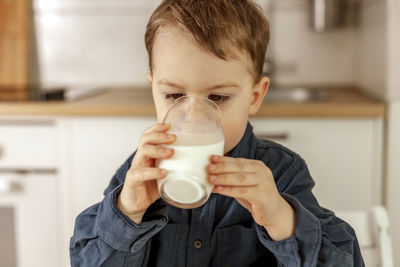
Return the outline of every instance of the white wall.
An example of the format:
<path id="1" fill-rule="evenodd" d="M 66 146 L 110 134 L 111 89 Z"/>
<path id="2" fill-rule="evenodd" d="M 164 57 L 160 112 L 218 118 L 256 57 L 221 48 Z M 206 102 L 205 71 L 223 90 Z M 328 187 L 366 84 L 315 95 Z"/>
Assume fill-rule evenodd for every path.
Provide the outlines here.
<path id="1" fill-rule="evenodd" d="M 371 94 L 387 101 L 391 101 L 395 99 L 400 99 L 400 64 L 400 3 L 399 1 L 385 0 L 364 0 L 361 11 L 361 27 L 358 33 L 358 37 L 360 52 L 360 57 L 359 66 L 357 74 L 357 83 L 365 90 Z"/>
<path id="2" fill-rule="evenodd" d="M 146 74 L 148 70 L 147 54 L 144 44 L 144 33 L 148 18 L 159 0 L 143 1 L 113 0 L 34 0 L 35 19 L 38 41 L 40 73 L 40 79 L 45 87 L 68 85 L 72 87 L 118 85 L 148 85 Z M 258 0 L 271 20 L 272 31 L 271 52 L 277 67 L 273 82 L 281 84 L 319 84 L 324 83 L 345 84 L 354 83 L 357 66 L 357 46 L 355 33 L 356 29 L 348 28 L 321 34 L 315 33 L 310 26 L 310 9 L 308 0 Z M 277 4 L 273 13 L 268 9 L 273 1 Z"/>
<path id="3" fill-rule="evenodd" d="M 306 0 L 275 0 L 275 6 L 271 0 L 265 9 L 271 24 L 271 42 L 269 54 L 272 58 L 276 66 L 276 72 L 273 77 L 272 82 L 285 85 L 302 84 L 351 84 L 355 83 L 355 76 L 358 65 L 357 28 L 353 26 L 340 29 L 332 30 L 322 33 L 316 33 L 311 27 L 311 18 L 310 1 Z M 268 7 L 273 8 L 273 11 L 268 10 Z"/>
<path id="4" fill-rule="evenodd" d="M 388 67 L 387 80 L 388 78 L 387 86 L 387 90 L 386 99 L 390 100 L 395 99 L 400 100 L 400 1 L 390 1 L 390 6 L 387 11 L 388 15 L 387 17 L 388 29 L 387 41 L 388 43 L 387 47 L 389 55 L 387 65 L 388 63 Z"/>
<path id="5" fill-rule="evenodd" d="M 400 215 L 399 210 L 400 200 L 400 196 L 398 192 L 400 189 L 400 138 L 400 90 L 400 2 L 391 0 L 364 0 L 361 15 L 360 45 L 361 49 L 359 82 L 365 90 L 387 102 L 387 118 L 386 122 L 387 126 L 386 139 L 386 175 L 384 183 L 384 187 L 386 192 L 385 201 L 388 210 L 391 223 L 391 231 L 393 242 L 393 253 L 395 260 L 394 266 L 400 266 L 400 255 L 396 252 L 400 251 L 400 229 L 396 226 L 400 225 Z"/>
<path id="6" fill-rule="evenodd" d="M 393 253 L 395 260 L 394 266 L 400 266 L 400 256 L 398 252 L 400 251 L 400 228 L 398 227 L 400 224 L 400 197 L 399 193 L 400 187 L 400 139 L 400 100 L 391 103 L 388 107 L 388 129 L 387 136 L 388 140 L 387 147 L 387 160 L 388 158 L 387 167 L 387 196 L 386 201 L 391 222 L 391 231 L 393 239 Z M 397 91 L 400 92 L 400 86 Z"/>
<path id="7" fill-rule="evenodd" d="M 38 44 L 40 75 L 39 79 L 44 87 L 65 86 L 75 87 L 116 85 L 116 86 L 148 84 L 146 76 L 148 69 L 147 55 L 144 44 L 144 38 L 145 28 L 152 11 L 156 5 L 156 1 L 100 0 L 88 0 L 84 1 L 70 0 L 34 0 L 34 5 L 36 32 Z"/>
<path id="8" fill-rule="evenodd" d="M 387 48 L 388 52 L 387 67 L 387 84 L 385 97 L 389 102 L 388 109 L 387 156 L 387 199 L 386 199 L 392 226 L 391 230 L 393 238 L 393 249 L 395 261 L 394 266 L 400 266 L 400 256 L 398 252 L 400 251 L 400 222 L 400 196 L 399 192 L 400 188 L 400 128 L 400 29 L 400 1 L 388 0 L 387 20 L 388 26 L 388 43 Z"/>
<path id="9" fill-rule="evenodd" d="M 364 0 L 361 11 L 361 27 L 358 36 L 360 55 L 359 70 L 358 68 L 357 77 L 358 83 L 364 90 L 381 99 L 385 99 L 387 68 L 387 25 L 387 12 L 386 1 L 380 1 Z"/>

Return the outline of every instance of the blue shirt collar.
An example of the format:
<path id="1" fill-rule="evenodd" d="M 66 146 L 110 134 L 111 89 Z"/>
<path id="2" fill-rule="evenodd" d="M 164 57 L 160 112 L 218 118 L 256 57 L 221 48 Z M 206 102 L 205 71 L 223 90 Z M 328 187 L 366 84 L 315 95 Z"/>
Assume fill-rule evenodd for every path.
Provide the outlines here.
<path id="1" fill-rule="evenodd" d="M 236 158 L 242 157 L 245 158 L 254 159 L 256 146 L 256 138 L 253 132 L 253 128 L 249 121 L 248 120 L 247 125 L 245 131 L 241 139 L 237 145 L 228 153 L 228 156 Z"/>

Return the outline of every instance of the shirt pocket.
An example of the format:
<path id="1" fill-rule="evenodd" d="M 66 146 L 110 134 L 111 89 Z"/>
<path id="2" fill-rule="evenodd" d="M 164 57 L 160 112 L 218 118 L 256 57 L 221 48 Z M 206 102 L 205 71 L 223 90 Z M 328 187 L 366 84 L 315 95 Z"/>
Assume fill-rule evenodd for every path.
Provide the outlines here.
<path id="1" fill-rule="evenodd" d="M 176 267 L 185 266 L 186 262 L 186 257 L 185 253 L 186 249 L 186 244 L 184 239 L 186 236 L 187 231 L 187 227 L 183 225 L 179 224 L 166 224 L 160 232 L 152 238 L 151 243 L 151 249 L 149 258 L 149 262 L 148 266 Z"/>
<path id="2" fill-rule="evenodd" d="M 242 267 L 249 266 L 261 266 L 267 263 L 274 263 L 275 259 L 269 251 L 263 246 L 259 240 L 254 226 L 250 228 L 245 227 L 241 225 L 234 225 L 228 227 L 217 229 L 215 231 L 215 241 L 216 245 L 214 249 L 214 256 L 215 260 L 213 266 L 226 266 L 233 267 L 238 266 Z"/>

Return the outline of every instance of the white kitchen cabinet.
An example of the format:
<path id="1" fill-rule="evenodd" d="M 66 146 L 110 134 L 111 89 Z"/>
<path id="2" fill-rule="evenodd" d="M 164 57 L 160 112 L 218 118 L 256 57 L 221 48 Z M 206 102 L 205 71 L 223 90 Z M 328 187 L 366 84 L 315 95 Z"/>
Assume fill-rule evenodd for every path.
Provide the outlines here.
<path id="1" fill-rule="evenodd" d="M 317 185 L 313 191 L 322 205 L 334 210 L 357 209 L 367 208 L 372 205 L 381 203 L 382 173 L 382 139 L 383 123 L 381 119 L 271 119 L 251 118 L 255 134 L 261 138 L 271 138 L 301 155 L 309 166 L 310 172 Z M 71 119 L 71 143 L 70 150 L 72 188 L 74 205 L 74 216 L 78 215 L 82 210 L 99 201 L 103 198 L 103 192 L 115 172 L 129 155 L 135 150 L 144 131 L 156 122 L 156 118 L 81 118 Z"/>
<path id="2" fill-rule="evenodd" d="M 59 249 L 57 212 L 56 177 L 53 173 L 0 173 L 0 210 L 7 211 L 0 219 L 0 225 L 8 224 L 5 228 L 0 228 L 0 248 L 0 266 L 23 267 L 59 266 Z"/>
<path id="3" fill-rule="evenodd" d="M 16 258 L 18 258 L 18 267 L 31 266 L 68 266 L 68 243 L 72 233 L 74 220 L 80 212 L 103 199 L 103 192 L 110 180 L 121 165 L 136 149 L 144 131 L 157 122 L 155 117 L 59 117 L 52 120 L 2 120 L 0 127 L 0 142 L 3 148 L 0 154 L 0 170 L 4 170 L 0 180 L 4 182 L 13 179 L 13 183 L 21 185 L 13 188 L 23 188 L 23 190 L 0 195 L 0 214 L 15 214 L 16 221 L 8 220 L 0 220 L 0 224 L 9 225 L 13 223 L 15 230 Z M 332 209 L 362 209 L 381 202 L 382 135 L 383 127 L 382 119 L 335 119 L 251 118 L 255 134 L 261 138 L 271 138 L 295 151 L 304 158 L 316 183 L 314 192 L 322 206 Z M 4 244 L 0 241 L 0 249 Z"/>
<path id="4" fill-rule="evenodd" d="M 0 116 L 0 215 L 0 266 L 22 267 L 49 266 L 68 266 L 66 256 L 64 252 L 66 248 L 63 229 L 65 216 L 61 216 L 64 212 L 62 204 L 64 200 L 64 189 L 59 174 L 62 173 L 61 166 L 62 153 L 60 147 L 64 135 L 61 131 L 58 121 L 53 117 L 43 116 L 39 117 L 25 116 Z"/>
<path id="5" fill-rule="evenodd" d="M 0 169 L 47 169 L 56 167 L 56 138 L 57 134 L 54 121 L 50 120 L 31 120 L 21 119 L 17 120 L 7 119 L 0 119 Z"/>
<path id="6" fill-rule="evenodd" d="M 111 179 L 117 170 L 128 157 L 134 152 L 138 145 L 143 132 L 152 125 L 157 123 L 156 118 L 130 118 L 116 117 L 104 118 L 99 117 L 97 118 L 71 118 L 70 125 L 71 129 L 70 134 L 70 152 L 69 159 L 71 163 L 71 168 L 70 177 L 74 216 L 76 216 L 85 209 L 103 199 L 103 191 L 108 185 Z"/>
<path id="7" fill-rule="evenodd" d="M 59 248 L 60 250 L 59 237 L 60 222 L 58 218 L 58 210 L 57 177 L 59 154 L 57 149 L 58 133 L 55 120 L 47 118 L 0 117 L 0 207 L 2 214 L 0 225 L 5 226 L 0 228 L 1 237 L 0 266 L 25 267 L 60 266 Z"/>
<path id="8" fill-rule="evenodd" d="M 334 210 L 365 209 L 372 205 L 381 203 L 382 175 L 382 140 L 383 124 L 382 119 L 295 119 L 291 118 L 283 119 L 274 119 L 251 119 L 255 134 L 260 137 L 275 140 L 299 154 L 304 158 L 309 168 L 311 175 L 316 183 L 313 191 L 321 205 Z"/>

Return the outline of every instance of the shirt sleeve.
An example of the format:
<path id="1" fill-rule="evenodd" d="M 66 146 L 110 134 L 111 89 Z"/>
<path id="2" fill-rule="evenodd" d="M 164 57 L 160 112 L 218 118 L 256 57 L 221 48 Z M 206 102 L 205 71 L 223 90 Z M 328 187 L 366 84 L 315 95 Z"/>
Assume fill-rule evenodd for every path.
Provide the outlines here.
<path id="1" fill-rule="evenodd" d="M 274 254 L 281 266 L 365 266 L 361 254 L 357 238 L 353 229 L 349 224 L 335 216 L 333 212 L 320 206 L 311 191 L 314 185 L 314 182 L 303 159 L 296 155 L 291 165 L 276 181 L 278 189 L 282 196 L 296 210 L 296 233 L 293 237 L 280 241 L 272 241 L 264 227 L 257 225 L 256 230 L 261 243 Z"/>
<path id="2" fill-rule="evenodd" d="M 112 179 L 109 186 L 105 191 L 105 198 L 100 202 L 90 207 L 77 216 L 75 223 L 74 234 L 70 241 L 70 252 L 71 266 L 86 266 L 146 266 L 147 264 L 151 243 L 151 237 L 157 233 L 168 223 L 167 210 L 167 206 L 163 201 L 159 200 L 153 203 L 147 210 L 143 218 L 142 223 L 137 224 L 128 217 L 123 214 L 116 206 L 117 197 L 121 190 L 128 169 L 132 161 L 133 155 L 120 167 Z"/>

